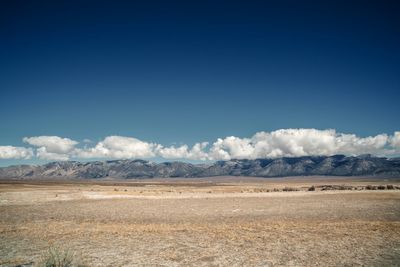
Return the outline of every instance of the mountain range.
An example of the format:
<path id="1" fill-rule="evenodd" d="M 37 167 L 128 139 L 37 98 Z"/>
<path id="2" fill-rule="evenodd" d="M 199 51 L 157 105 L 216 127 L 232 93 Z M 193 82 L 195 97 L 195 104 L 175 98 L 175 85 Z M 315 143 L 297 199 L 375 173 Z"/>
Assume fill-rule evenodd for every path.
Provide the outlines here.
<path id="1" fill-rule="evenodd" d="M 245 159 L 213 162 L 205 164 L 194 164 L 176 161 L 159 163 L 142 160 L 120 160 L 85 162 L 69 161 L 52 162 L 42 165 L 18 165 L 0 168 L 0 178 L 76 178 L 89 179 L 102 178 L 133 179 L 163 177 L 195 177 L 228 176 L 274 177 L 291 176 L 330 175 L 331 176 L 400 176 L 400 158 L 391 158 L 375 157 L 370 155 L 354 156 L 335 155 L 333 156 L 308 156 L 291 158 L 287 157 L 271 159 L 259 159 L 249 160 Z"/>

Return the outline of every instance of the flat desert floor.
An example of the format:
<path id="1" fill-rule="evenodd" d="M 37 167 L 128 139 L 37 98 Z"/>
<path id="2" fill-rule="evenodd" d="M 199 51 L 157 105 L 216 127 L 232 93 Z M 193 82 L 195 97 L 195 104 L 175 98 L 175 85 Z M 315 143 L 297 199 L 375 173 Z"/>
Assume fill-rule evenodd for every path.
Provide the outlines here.
<path id="1" fill-rule="evenodd" d="M 367 178 L 309 177 L 264 179 L 237 177 L 221 177 L 196 179 L 159 179 L 128 181 L 0 181 L 0 266 L 16 266 L 20 264 L 35 263 L 52 247 L 68 249 L 80 257 L 89 266 L 400 266 L 400 189 L 400 179 L 371 179 Z M 364 190 L 367 185 L 374 186 L 385 185 L 385 190 Z M 316 191 L 307 191 L 314 184 Z M 387 190 L 389 184 L 394 186 L 394 190 Z"/>

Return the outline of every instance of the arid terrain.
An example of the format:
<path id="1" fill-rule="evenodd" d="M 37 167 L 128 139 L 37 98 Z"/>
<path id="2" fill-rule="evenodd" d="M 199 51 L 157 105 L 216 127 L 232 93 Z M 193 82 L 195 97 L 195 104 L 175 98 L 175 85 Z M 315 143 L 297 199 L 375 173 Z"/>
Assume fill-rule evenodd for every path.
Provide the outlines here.
<path id="1" fill-rule="evenodd" d="M 332 177 L 264 178 L 230 177 L 213 178 L 130 180 L 126 181 L 96 180 L 67 181 L 63 180 L 0 180 L 0 266 L 15 266 L 35 263 L 52 247 L 70 249 L 89 266 L 400 266 L 400 179 Z"/>

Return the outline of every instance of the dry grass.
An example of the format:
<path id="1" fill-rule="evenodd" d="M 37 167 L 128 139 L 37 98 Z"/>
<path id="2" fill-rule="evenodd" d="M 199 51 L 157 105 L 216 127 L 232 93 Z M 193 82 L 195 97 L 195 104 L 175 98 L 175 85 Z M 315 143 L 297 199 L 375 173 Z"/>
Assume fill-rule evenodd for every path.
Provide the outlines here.
<path id="1" fill-rule="evenodd" d="M 68 247 L 81 254 L 89 266 L 315 266 L 395 266 L 400 264 L 400 190 L 361 190 L 335 190 L 321 191 L 322 185 L 353 186 L 380 185 L 383 181 L 350 181 L 346 183 L 339 179 L 336 183 L 314 180 L 283 183 L 273 182 L 229 183 L 225 181 L 206 185 L 176 184 L 142 184 L 138 187 L 127 184 L 17 184 L 0 184 L 0 266 L 11 266 L 31 262 L 40 262 L 43 253 L 48 254 L 48 247 Z M 300 190 L 282 192 L 284 188 L 294 188 Z M 317 190 L 313 192 L 306 191 L 314 184 Z M 396 187 L 397 182 L 389 181 Z"/>
<path id="2" fill-rule="evenodd" d="M 89 265 L 84 264 L 80 256 L 75 252 L 70 249 L 64 249 L 56 247 L 50 247 L 40 258 L 37 263 L 34 264 L 35 267 L 85 267 Z"/>

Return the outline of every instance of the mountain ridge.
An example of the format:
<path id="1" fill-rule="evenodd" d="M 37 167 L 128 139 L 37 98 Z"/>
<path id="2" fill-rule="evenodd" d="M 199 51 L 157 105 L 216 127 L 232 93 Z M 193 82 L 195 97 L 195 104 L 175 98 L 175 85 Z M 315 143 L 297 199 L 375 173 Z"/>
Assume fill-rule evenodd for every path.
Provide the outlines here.
<path id="1" fill-rule="evenodd" d="M 70 178 L 93 179 L 110 177 L 115 178 L 128 179 L 185 177 L 189 178 L 219 176 L 277 177 L 290 176 L 310 176 L 315 175 L 328 176 L 400 176 L 400 158 L 389 158 L 366 155 L 354 156 L 334 155 L 332 156 L 311 156 L 252 159 L 234 159 L 227 161 L 218 161 L 210 163 L 195 164 L 178 161 L 165 162 L 157 163 L 140 159 L 130 160 L 115 160 L 84 162 L 74 161 L 56 161 L 41 165 L 17 165 L 0 168 L 0 178 L 53 178 L 57 177 Z"/>

